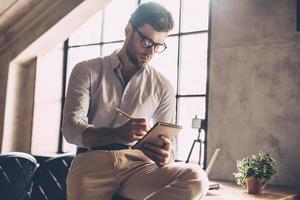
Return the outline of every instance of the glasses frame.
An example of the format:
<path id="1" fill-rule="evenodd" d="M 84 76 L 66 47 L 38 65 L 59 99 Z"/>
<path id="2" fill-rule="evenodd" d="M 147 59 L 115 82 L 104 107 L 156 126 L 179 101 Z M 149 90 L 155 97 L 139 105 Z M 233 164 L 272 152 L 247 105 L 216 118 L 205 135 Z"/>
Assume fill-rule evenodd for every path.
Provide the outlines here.
<path id="1" fill-rule="evenodd" d="M 162 53 L 166 48 L 167 50 L 167 45 L 165 43 L 161 44 L 162 43 L 156 43 L 151 39 L 146 36 L 141 32 L 140 32 L 136 26 L 132 25 L 133 28 L 140 36 L 142 38 L 141 43 L 140 43 L 143 48 L 150 48 L 154 47 L 154 52 L 157 53 Z M 159 49 L 155 47 L 160 46 L 164 48 L 160 51 L 156 50 Z M 148 43 L 150 43 L 150 45 L 145 45 Z"/>

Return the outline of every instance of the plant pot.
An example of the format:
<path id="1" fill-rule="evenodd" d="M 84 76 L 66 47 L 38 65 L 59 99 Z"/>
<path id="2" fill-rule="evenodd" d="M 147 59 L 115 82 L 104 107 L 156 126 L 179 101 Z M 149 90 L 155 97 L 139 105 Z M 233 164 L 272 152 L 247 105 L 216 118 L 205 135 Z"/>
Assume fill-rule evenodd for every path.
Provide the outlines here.
<path id="1" fill-rule="evenodd" d="M 250 194 L 261 195 L 262 193 L 263 188 L 264 186 L 263 184 L 252 177 L 248 177 L 250 178 L 247 178 L 247 190 L 248 194 Z"/>

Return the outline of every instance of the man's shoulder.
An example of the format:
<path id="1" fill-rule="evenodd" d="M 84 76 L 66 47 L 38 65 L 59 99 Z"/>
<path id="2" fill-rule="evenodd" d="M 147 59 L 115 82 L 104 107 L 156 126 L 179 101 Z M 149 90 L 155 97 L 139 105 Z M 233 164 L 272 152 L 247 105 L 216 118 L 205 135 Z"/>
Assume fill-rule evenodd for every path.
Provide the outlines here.
<path id="1" fill-rule="evenodd" d="M 79 62 L 76 66 L 78 68 L 84 68 L 85 70 L 92 71 L 98 71 L 102 68 L 110 66 L 110 60 L 109 56 L 104 56 L 106 57 L 99 57 L 83 61 Z"/>
<path id="2" fill-rule="evenodd" d="M 148 70 L 150 73 L 151 75 L 152 73 L 153 78 L 160 82 L 165 83 L 163 84 L 171 85 L 170 81 L 167 79 L 165 75 L 154 67 L 150 65 L 148 65 Z"/>
<path id="3" fill-rule="evenodd" d="M 161 90 L 166 91 L 173 92 L 174 90 L 174 89 L 169 79 L 161 72 L 154 67 L 150 65 L 148 65 L 148 69 L 147 69 L 151 75 L 151 82 L 152 84 L 156 84 Z"/>

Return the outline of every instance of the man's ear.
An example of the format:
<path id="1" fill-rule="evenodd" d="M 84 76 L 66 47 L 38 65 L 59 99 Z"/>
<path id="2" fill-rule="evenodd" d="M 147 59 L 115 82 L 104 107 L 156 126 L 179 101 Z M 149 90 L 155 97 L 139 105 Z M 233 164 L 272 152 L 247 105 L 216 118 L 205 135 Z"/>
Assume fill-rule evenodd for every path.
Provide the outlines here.
<path id="1" fill-rule="evenodd" d="M 125 28 L 125 36 L 127 39 L 130 35 L 131 36 L 133 29 L 131 24 L 129 23 L 128 23 Z"/>

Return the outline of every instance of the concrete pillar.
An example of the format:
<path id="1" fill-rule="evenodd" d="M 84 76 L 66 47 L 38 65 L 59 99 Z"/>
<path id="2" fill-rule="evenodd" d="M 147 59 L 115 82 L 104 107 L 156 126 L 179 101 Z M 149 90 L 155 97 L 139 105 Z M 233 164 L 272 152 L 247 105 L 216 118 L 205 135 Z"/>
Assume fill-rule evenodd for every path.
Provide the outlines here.
<path id="1" fill-rule="evenodd" d="M 7 88 L 8 70 L 9 65 L 8 65 L 6 61 L 0 60 L 0 63 L 2 63 L 4 64 L 0 66 L 0 151 L 2 147 L 2 142 L 1 142 L 3 138 L 4 123 L 5 107 L 5 103 Z"/>
<path id="2" fill-rule="evenodd" d="M 35 81 L 36 69 L 36 57 L 28 62 L 23 64 L 16 64 L 14 63 L 10 64 L 9 69 L 5 112 L 5 118 L 4 131 L 3 144 L 2 151 L 5 152 L 14 151 L 18 151 L 30 153 L 31 149 L 31 143 L 32 125 L 34 102 Z"/>

